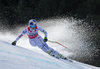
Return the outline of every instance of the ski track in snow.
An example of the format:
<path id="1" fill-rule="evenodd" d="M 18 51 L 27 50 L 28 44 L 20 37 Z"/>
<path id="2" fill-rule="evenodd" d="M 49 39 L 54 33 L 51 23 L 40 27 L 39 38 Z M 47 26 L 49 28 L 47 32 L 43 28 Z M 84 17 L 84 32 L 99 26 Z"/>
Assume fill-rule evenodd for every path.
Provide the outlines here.
<path id="1" fill-rule="evenodd" d="M 78 62 L 76 62 L 76 61 L 72 63 L 73 62 L 66 61 L 62 61 L 52 57 L 47 54 L 45 55 L 40 54 L 33 51 L 31 51 L 27 49 L 17 46 L 13 46 L 10 44 L 4 41 L 0 41 L 0 69 L 35 69 L 33 68 L 38 69 L 100 69 L 100 68 L 99 68 L 85 64 Z"/>

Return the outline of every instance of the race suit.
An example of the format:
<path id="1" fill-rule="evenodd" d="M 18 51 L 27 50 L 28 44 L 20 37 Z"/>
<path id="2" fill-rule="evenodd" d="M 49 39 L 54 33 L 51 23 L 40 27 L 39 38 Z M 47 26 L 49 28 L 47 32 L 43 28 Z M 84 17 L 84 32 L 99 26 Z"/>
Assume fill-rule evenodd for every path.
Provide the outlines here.
<path id="1" fill-rule="evenodd" d="M 47 37 L 47 32 L 41 27 L 37 25 L 36 28 L 32 29 L 29 27 L 28 27 L 16 38 L 16 42 L 25 34 L 27 34 L 29 38 L 29 41 L 32 46 L 37 46 L 42 49 L 42 50 L 50 55 L 57 56 L 59 53 L 53 49 L 48 46 L 46 42 L 43 41 L 43 39 L 38 33 L 39 30 L 45 34 L 45 37 Z"/>

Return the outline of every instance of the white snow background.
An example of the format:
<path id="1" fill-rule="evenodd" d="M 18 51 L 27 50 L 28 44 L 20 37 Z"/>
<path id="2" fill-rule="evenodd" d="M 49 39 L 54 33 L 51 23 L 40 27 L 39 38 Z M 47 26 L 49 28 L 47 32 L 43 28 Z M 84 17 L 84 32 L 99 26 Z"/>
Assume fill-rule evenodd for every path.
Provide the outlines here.
<path id="1" fill-rule="evenodd" d="M 25 25 L 23 28 L 22 26 L 15 29 L 10 30 L 12 31 L 7 30 L 1 31 L 0 34 L 1 38 L 0 36 L 0 69 L 100 69 L 100 68 L 99 68 L 89 65 L 83 63 L 77 62 L 76 61 L 73 63 L 67 61 L 65 62 L 52 57 L 45 53 L 37 47 L 32 47 L 29 43 L 27 35 L 23 36 L 17 43 L 17 46 L 13 46 L 12 47 L 11 42 L 15 40 L 16 38 L 28 25 Z M 88 48 L 87 46 L 91 45 L 91 43 L 85 41 L 86 38 L 89 38 L 90 35 L 87 33 L 91 33 L 91 31 L 89 32 L 87 32 L 86 26 L 80 25 L 82 26 L 77 26 L 80 21 L 73 20 L 71 21 L 67 19 L 49 19 L 47 20 L 42 20 L 38 22 L 38 26 L 39 25 L 45 29 L 48 33 L 48 39 L 51 40 L 56 41 L 61 43 L 67 47 L 69 48 L 67 49 L 66 49 L 61 46 L 57 44 L 47 42 L 49 46 L 53 48 L 65 56 L 70 58 L 79 58 L 83 57 L 86 60 L 90 60 L 93 54 L 96 52 L 95 48 Z M 43 37 L 44 37 L 44 33 L 43 35 L 40 31 L 39 34 Z M 86 59 L 87 57 L 90 58 L 90 59 Z M 87 29 L 89 30 L 91 27 Z M 95 49 L 95 52 L 92 51 L 94 51 Z M 86 35 L 88 34 L 88 36 Z M 71 50 L 68 50 L 69 49 Z"/>

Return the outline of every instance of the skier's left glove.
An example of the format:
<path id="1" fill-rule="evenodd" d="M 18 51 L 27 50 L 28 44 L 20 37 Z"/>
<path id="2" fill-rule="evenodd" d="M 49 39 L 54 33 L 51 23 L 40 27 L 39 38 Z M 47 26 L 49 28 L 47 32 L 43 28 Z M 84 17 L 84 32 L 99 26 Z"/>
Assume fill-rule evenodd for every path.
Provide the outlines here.
<path id="1" fill-rule="evenodd" d="M 12 45 L 16 45 L 16 41 L 14 41 L 13 40 Z"/>
<path id="2" fill-rule="evenodd" d="M 47 37 L 45 37 L 43 41 L 46 42 L 48 41 Z"/>

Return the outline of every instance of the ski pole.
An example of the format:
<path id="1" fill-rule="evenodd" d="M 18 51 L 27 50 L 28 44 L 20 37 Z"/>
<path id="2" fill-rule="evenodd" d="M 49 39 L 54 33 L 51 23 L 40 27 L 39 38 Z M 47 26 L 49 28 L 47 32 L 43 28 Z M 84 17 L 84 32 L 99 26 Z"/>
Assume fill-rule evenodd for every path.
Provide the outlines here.
<path id="1" fill-rule="evenodd" d="M 71 50 L 62 44 L 58 42 L 54 41 L 48 40 L 48 42 L 59 44 L 61 46 L 71 51 Z"/>

